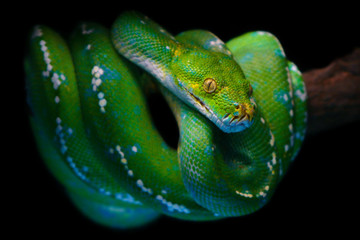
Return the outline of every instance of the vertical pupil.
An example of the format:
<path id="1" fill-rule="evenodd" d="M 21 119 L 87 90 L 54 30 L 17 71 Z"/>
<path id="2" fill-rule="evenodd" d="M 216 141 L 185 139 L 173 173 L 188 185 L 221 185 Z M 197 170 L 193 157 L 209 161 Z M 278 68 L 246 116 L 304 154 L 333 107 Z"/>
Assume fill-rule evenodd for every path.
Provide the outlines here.
<path id="1" fill-rule="evenodd" d="M 211 93 L 215 91 L 216 89 L 216 82 L 212 79 L 206 79 L 204 83 L 204 89 L 206 92 Z"/>

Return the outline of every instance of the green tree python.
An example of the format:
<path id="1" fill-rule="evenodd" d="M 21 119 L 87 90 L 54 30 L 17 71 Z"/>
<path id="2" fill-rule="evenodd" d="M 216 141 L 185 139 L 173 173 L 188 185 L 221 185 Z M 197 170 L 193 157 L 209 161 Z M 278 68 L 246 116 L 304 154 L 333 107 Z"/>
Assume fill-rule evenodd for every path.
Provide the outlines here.
<path id="1" fill-rule="evenodd" d="M 45 163 L 52 173 L 65 188 L 70 198 L 80 211 L 94 221 L 103 225 L 123 229 L 140 226 L 152 221 L 162 214 L 184 220 L 205 221 L 250 214 L 264 206 L 272 196 L 276 187 L 300 149 L 306 130 L 306 92 L 301 73 L 295 65 L 287 59 L 279 42 L 272 34 L 262 31 L 249 32 L 225 43 L 212 33 L 204 30 L 192 30 L 183 32 L 175 37 L 147 17 L 135 12 L 125 12 L 117 18 L 110 31 L 99 24 L 89 22 L 80 24 L 66 42 L 57 32 L 45 26 L 35 26 L 29 40 L 29 50 L 25 62 L 28 102 L 32 113 L 30 119 L 37 145 Z M 163 139 L 152 120 L 147 101 L 150 83 L 155 83 L 157 91 L 163 94 L 175 117 L 179 128 L 179 141 L 177 149 L 170 147 Z"/>

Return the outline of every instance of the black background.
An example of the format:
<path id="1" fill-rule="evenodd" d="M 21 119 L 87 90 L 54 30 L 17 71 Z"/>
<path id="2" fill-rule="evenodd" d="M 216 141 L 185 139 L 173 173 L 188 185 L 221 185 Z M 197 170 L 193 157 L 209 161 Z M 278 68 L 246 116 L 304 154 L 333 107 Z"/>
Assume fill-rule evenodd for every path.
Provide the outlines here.
<path id="1" fill-rule="evenodd" d="M 131 236 L 178 237 L 200 236 L 205 237 L 220 234 L 225 237 L 262 236 L 282 236 L 286 237 L 335 234 L 346 235 L 353 231 L 357 220 L 359 179 L 356 165 L 360 158 L 358 153 L 360 128 L 358 122 L 314 136 L 307 137 L 303 148 L 290 170 L 279 186 L 270 203 L 258 212 L 249 216 L 228 219 L 212 222 L 189 222 L 163 217 L 146 227 L 130 231 L 114 231 L 94 224 L 81 215 L 73 206 L 64 194 L 61 188 L 44 167 L 35 146 L 28 123 L 24 84 L 23 57 L 26 51 L 26 39 L 34 24 L 46 24 L 67 36 L 80 21 L 94 21 L 110 27 L 116 16 L 124 10 L 133 9 L 138 10 L 147 15 L 173 34 L 186 30 L 198 28 L 210 30 L 225 41 L 248 31 L 257 30 L 268 30 L 278 37 L 283 46 L 288 57 L 297 64 L 301 71 L 325 67 L 333 60 L 349 53 L 360 44 L 358 33 L 359 29 L 358 6 L 344 4 L 333 6 L 314 6 L 314 4 L 295 3 L 273 4 L 264 5 L 258 2 L 254 4 L 215 2 L 194 6 L 194 2 L 188 3 L 175 1 L 160 5 L 138 2 L 125 4 L 121 1 L 75 2 L 65 2 L 59 3 L 48 2 L 36 3 L 26 3 L 8 8 L 12 13 L 4 21 L 4 25 L 12 26 L 6 36 L 11 45 L 5 45 L 11 53 L 7 58 L 11 65 L 11 76 L 6 83 L 11 83 L 10 91 L 5 91 L 5 109 L 2 114 L 2 118 L 11 122 L 10 128 L 3 124 L 3 133 L 8 134 L 4 151 L 10 153 L 3 160 L 2 175 L 5 176 L 2 198 L 11 201 L 3 205 L 4 211 L 10 214 L 5 224 L 5 229 L 10 230 L 12 235 L 25 234 L 29 236 L 98 236 L 122 238 Z"/>

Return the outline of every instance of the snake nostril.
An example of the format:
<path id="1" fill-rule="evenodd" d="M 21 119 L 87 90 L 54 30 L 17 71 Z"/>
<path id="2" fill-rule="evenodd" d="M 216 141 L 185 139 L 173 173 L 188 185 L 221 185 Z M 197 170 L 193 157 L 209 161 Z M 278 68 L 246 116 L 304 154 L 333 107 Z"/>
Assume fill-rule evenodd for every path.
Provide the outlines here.
<path id="1" fill-rule="evenodd" d="M 241 109 L 243 111 L 247 110 L 246 109 L 246 108 L 243 104 L 235 103 L 234 103 L 236 111 L 237 110 Z"/>
<path id="2" fill-rule="evenodd" d="M 246 106 L 244 104 L 234 103 L 235 107 L 236 112 L 237 111 L 246 112 Z"/>
<path id="3" fill-rule="evenodd" d="M 238 103 L 234 103 L 235 107 L 236 110 L 237 108 L 237 111 L 240 107 Z"/>

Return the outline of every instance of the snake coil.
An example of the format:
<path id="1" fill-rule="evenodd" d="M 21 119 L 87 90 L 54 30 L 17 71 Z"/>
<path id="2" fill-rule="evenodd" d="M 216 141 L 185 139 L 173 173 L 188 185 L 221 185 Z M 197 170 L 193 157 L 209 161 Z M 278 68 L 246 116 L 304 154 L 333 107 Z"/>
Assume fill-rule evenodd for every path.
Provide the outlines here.
<path id="1" fill-rule="evenodd" d="M 203 221 L 250 214 L 266 204 L 300 148 L 305 135 L 306 121 L 306 93 L 301 73 L 293 63 L 287 60 L 279 42 L 271 33 L 259 31 L 247 33 L 225 43 L 208 31 L 194 30 L 184 32 L 175 37 L 142 14 L 127 11 L 118 17 L 110 31 L 96 23 L 83 23 L 78 26 L 68 41 L 47 26 L 35 26 L 31 36 L 28 55 L 25 61 L 28 101 L 33 114 L 30 119 L 39 150 L 48 168 L 64 187 L 75 205 L 88 217 L 103 225 L 120 228 L 129 228 L 143 225 L 157 218 L 160 213 L 180 219 Z M 178 149 L 173 149 L 166 144 L 152 122 L 145 94 L 149 86 L 148 81 L 154 81 L 168 102 L 178 123 L 180 135 Z"/>

